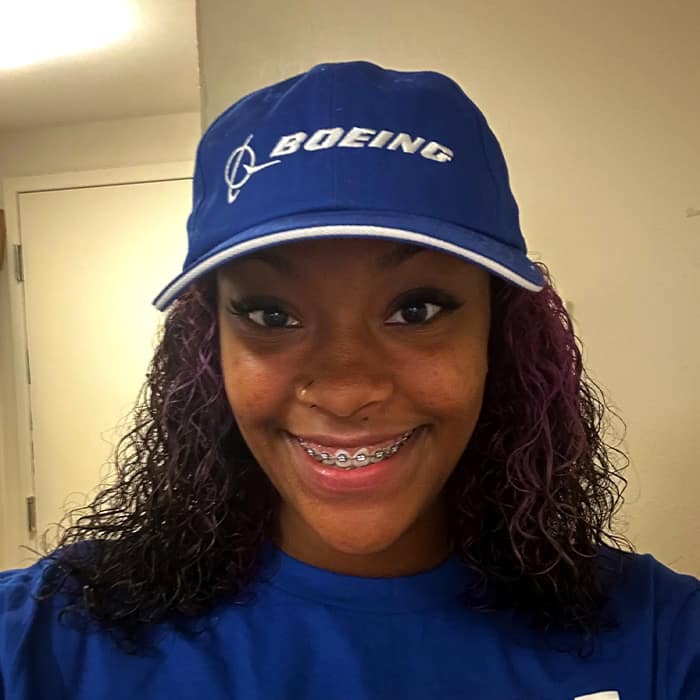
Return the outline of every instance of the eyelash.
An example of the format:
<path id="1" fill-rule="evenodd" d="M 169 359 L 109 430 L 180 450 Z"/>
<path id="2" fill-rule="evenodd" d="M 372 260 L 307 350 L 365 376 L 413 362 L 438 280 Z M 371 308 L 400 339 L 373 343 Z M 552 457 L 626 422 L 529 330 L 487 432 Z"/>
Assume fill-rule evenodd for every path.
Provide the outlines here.
<path id="1" fill-rule="evenodd" d="M 405 309 L 419 307 L 426 304 L 437 306 L 441 308 L 428 320 L 416 323 L 393 323 L 389 325 L 410 326 L 424 326 L 430 323 L 443 312 L 455 310 L 463 305 L 449 295 L 437 290 L 425 290 L 411 293 L 401 298 L 392 315 Z M 277 312 L 290 317 L 281 307 L 273 302 L 263 300 L 247 299 L 236 301 L 230 299 L 227 310 L 233 315 L 241 318 L 258 329 L 274 331 L 295 329 L 303 327 L 301 325 L 289 326 L 267 326 L 249 319 L 249 315 L 256 312 L 271 313 Z"/>

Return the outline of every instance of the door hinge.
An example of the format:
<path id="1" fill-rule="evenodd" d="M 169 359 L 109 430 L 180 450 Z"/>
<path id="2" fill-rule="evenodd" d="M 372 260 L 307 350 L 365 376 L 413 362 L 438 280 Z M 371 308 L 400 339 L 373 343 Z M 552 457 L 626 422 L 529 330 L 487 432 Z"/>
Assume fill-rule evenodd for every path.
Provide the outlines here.
<path id="1" fill-rule="evenodd" d="M 14 244 L 13 247 L 14 251 L 15 267 L 15 273 L 17 282 L 24 282 L 23 258 L 22 253 L 22 248 L 21 244 Z"/>
<path id="2" fill-rule="evenodd" d="M 27 377 L 27 381 L 30 386 L 31 384 L 31 378 L 30 363 L 29 358 L 28 349 L 26 349 L 26 359 Z"/>
<path id="3" fill-rule="evenodd" d="M 30 496 L 26 498 L 27 516 L 27 523 L 29 532 L 32 536 L 36 534 L 36 500 L 35 496 Z"/>

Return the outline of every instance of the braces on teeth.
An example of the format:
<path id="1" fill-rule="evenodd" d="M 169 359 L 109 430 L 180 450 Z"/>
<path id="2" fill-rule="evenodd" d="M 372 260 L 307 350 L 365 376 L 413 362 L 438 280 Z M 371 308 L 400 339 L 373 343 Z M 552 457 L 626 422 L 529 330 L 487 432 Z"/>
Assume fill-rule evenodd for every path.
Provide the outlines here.
<path id="1" fill-rule="evenodd" d="M 376 450 L 371 456 L 366 449 L 362 448 L 356 452 L 353 456 L 350 456 L 347 451 L 339 450 L 332 457 L 327 451 L 320 452 L 308 446 L 306 442 L 301 438 L 297 437 L 298 443 L 305 449 L 307 453 L 317 461 L 329 466 L 334 466 L 346 470 L 350 470 L 377 463 L 393 456 L 415 431 L 415 429 L 402 434 L 398 441 L 386 448 Z"/>

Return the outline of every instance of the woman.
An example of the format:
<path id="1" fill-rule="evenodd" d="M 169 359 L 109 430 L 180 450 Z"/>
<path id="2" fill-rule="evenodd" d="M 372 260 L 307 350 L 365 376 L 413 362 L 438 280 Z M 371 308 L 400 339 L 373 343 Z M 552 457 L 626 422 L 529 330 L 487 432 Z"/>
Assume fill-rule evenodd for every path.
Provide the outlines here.
<path id="1" fill-rule="evenodd" d="M 600 431 L 605 411 L 586 378 L 571 322 L 543 264 L 529 261 L 501 149 L 480 111 L 451 79 L 434 72 L 393 72 L 367 62 L 326 64 L 242 98 L 211 124 L 198 148 L 185 268 L 153 302 L 168 315 L 131 431 L 117 447 L 115 484 L 104 489 L 39 563 L 0 577 L 0 670 L 5 698 L 491 698 L 700 699 L 700 582 L 635 553 L 611 528 L 625 482 Z"/>

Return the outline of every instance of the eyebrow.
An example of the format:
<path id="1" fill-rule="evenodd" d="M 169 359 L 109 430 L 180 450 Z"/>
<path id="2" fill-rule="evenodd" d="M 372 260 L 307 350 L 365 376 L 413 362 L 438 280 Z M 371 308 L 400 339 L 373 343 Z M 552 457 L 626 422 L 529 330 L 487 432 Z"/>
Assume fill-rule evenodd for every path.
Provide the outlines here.
<path id="1" fill-rule="evenodd" d="M 376 259 L 376 268 L 383 269 L 395 268 L 400 264 L 416 255 L 427 251 L 427 248 L 407 243 L 402 243 L 392 250 Z M 240 258 L 240 262 L 255 260 L 267 263 L 279 271 L 290 276 L 299 276 L 291 262 L 284 257 L 269 251 L 259 251 Z"/>

